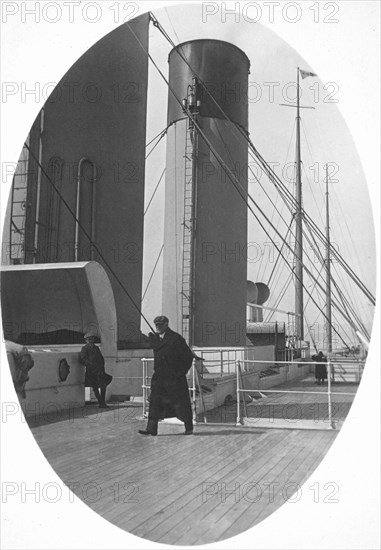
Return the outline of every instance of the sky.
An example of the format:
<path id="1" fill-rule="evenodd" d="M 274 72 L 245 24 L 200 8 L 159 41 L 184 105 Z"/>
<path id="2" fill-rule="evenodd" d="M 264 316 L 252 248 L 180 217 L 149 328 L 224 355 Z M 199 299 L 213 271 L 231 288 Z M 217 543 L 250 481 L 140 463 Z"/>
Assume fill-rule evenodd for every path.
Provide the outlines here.
<path id="1" fill-rule="evenodd" d="M 258 83 L 269 81 L 289 82 L 294 79 L 296 63 L 319 74 L 321 83 L 335 82 L 339 85 L 337 112 L 328 105 L 318 104 L 319 109 L 306 113 L 305 126 L 311 148 L 316 148 L 316 134 L 328 153 L 320 154 L 321 161 L 340 159 L 340 179 L 336 191 L 348 216 L 348 232 L 354 238 L 362 276 L 372 289 L 375 249 L 372 234 L 380 235 L 379 218 L 379 2 L 312 2 L 295 3 L 301 11 L 300 21 L 292 23 L 276 10 L 272 20 L 264 3 L 256 2 L 262 9 L 261 25 L 245 22 L 242 13 L 247 3 L 236 3 L 240 14 L 223 18 L 223 3 L 203 2 L 210 11 L 206 22 L 193 19 L 184 6 L 169 16 L 180 41 L 203 36 L 231 41 L 246 51 L 252 62 L 252 76 Z M 215 548 L 347 548 L 379 548 L 379 502 L 375 490 L 379 485 L 379 337 L 372 339 L 366 370 L 350 414 L 333 447 L 303 487 L 303 498 L 297 503 L 283 507 L 260 525 L 235 539 L 219 543 Z M 23 84 L 57 82 L 85 50 L 121 23 L 123 17 L 164 6 L 173 7 L 175 2 L 124 2 L 118 3 L 92 2 L 98 9 L 99 19 L 91 24 L 80 10 L 71 23 L 67 10 L 54 24 L 41 17 L 38 23 L 29 16 L 22 19 L 21 2 L 2 2 L 2 81 L 15 84 L 15 93 L 2 99 L 2 161 L 1 212 L 3 217 L 12 179 L 9 163 L 17 162 L 23 141 L 44 101 L 44 97 L 23 99 L 21 92 Z M 102 520 L 82 503 L 63 500 L 52 505 L 46 502 L 22 502 L 16 494 L 3 508 L 3 544 L 5 548 L 110 548 L 110 540 L 114 548 L 155 548 L 160 546 L 131 536 Z M 2 369 L 2 480 L 19 484 L 61 482 L 44 459 L 20 414 L 4 415 L 4 407 L 14 399 L 8 369 Z M 250 130 L 254 142 L 268 161 L 278 149 L 282 164 L 287 155 L 293 123 L 291 109 L 266 109 L 273 106 L 263 101 L 250 107 Z M 317 482 L 322 490 L 329 481 L 339 485 L 339 504 L 313 502 L 311 487 Z M 165 103 L 151 105 L 148 115 L 153 125 L 146 138 L 153 137 L 155 124 L 160 129 L 165 126 Z M 156 251 L 161 246 L 159 229 L 155 235 L 147 220 L 146 236 Z M 155 181 L 162 168 L 162 156 L 153 168 L 147 167 L 147 174 Z M 154 54 L 166 65 L 166 48 L 156 45 Z M 171 22 L 157 12 L 158 17 L 171 35 Z M 374 333 L 379 334 L 379 311 L 376 311 Z M 259 38 L 274 32 L 266 45 Z M 322 208 L 320 203 L 314 210 L 318 220 Z M 146 261 L 145 281 L 151 270 Z M 314 123 L 321 125 L 321 132 L 314 131 Z M 372 212 L 375 224 L 374 234 L 370 220 Z M 296 51 L 288 52 L 283 40 Z M 356 147 L 351 144 L 348 132 L 352 135 Z M 379 244 L 377 240 L 377 264 L 379 257 Z M 349 127 L 346 131 L 341 115 Z M 16 13 L 5 15 L 5 9 Z M 321 528 L 317 529 L 316 514 Z M 286 2 L 279 2 L 281 10 Z M 254 17 L 246 11 L 246 18 Z M 61 528 L 70 524 L 72 529 Z"/>

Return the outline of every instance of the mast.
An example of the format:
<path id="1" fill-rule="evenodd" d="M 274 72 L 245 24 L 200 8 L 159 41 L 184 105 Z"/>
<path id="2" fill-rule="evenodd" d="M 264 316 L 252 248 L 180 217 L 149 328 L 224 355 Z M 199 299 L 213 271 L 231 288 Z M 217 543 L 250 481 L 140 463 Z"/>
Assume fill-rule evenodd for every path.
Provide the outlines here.
<path id="1" fill-rule="evenodd" d="M 299 66 L 297 69 L 297 106 L 296 129 L 296 206 L 295 217 L 296 229 L 295 234 L 296 238 L 295 247 L 295 306 L 296 334 L 298 339 L 304 340 L 303 297 L 303 247 L 302 224 L 302 193 L 301 170 L 301 158 L 300 135 L 300 103 L 299 80 Z"/>
<path id="2" fill-rule="evenodd" d="M 326 164 L 326 240 L 327 238 L 326 257 L 325 261 L 326 267 L 326 333 L 327 349 L 328 353 L 332 353 L 332 329 L 331 300 L 331 269 L 330 246 L 330 237 L 329 214 L 329 200 L 328 177 L 328 164 Z"/>

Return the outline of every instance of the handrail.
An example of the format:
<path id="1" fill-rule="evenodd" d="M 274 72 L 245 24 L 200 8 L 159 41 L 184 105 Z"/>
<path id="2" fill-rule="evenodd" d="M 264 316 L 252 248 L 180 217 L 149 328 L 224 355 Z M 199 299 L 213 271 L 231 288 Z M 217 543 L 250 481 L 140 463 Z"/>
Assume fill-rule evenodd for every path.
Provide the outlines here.
<path id="1" fill-rule="evenodd" d="M 147 367 L 149 362 L 153 362 L 155 358 L 141 358 L 143 370 L 142 379 L 143 380 L 142 387 L 142 391 L 143 395 L 142 397 L 143 405 L 142 403 L 143 409 L 142 414 L 143 418 L 147 418 L 148 414 L 147 407 L 147 402 L 148 398 L 147 391 L 151 387 L 148 383 L 148 376 Z M 196 408 L 196 368 L 195 364 L 197 359 L 192 359 L 192 386 L 188 390 L 192 392 L 193 412 L 193 420 L 196 421 L 196 415 L 197 417 Z M 203 399 L 201 394 L 202 390 L 201 385 L 199 385 L 200 396 L 202 400 Z M 134 378 L 140 378 L 139 376 Z"/>
<path id="2" fill-rule="evenodd" d="M 238 360 L 237 364 L 236 373 L 236 389 L 237 407 L 237 411 L 236 426 L 244 424 L 243 423 L 241 418 L 240 403 L 240 395 L 239 372 L 240 364 Z"/>
<path id="3" fill-rule="evenodd" d="M 237 396 L 237 425 L 242 423 L 240 407 L 240 393 L 252 393 L 259 392 L 264 394 L 267 393 L 304 394 L 316 394 L 321 395 L 323 391 L 293 390 L 281 390 L 277 389 L 273 390 L 267 389 L 253 389 L 247 390 L 240 388 L 239 379 L 239 373 L 241 368 L 240 361 L 237 361 L 237 366 L 236 370 L 237 374 L 236 381 L 237 379 L 237 386 L 236 390 Z M 330 361 L 325 362 L 320 362 L 320 364 L 326 364 L 328 367 L 328 371 L 327 375 L 328 379 L 327 391 L 328 409 L 328 419 L 331 429 L 335 429 L 336 427 L 332 419 L 332 395 L 349 396 L 355 396 L 357 393 L 349 392 L 332 392 L 331 387 L 331 375 L 332 365 Z"/>
<path id="4" fill-rule="evenodd" d="M 203 361 L 204 363 L 209 362 L 220 362 L 220 359 L 218 358 L 214 358 L 216 359 L 204 359 Z M 232 363 L 236 363 L 237 360 L 233 359 L 227 359 L 222 361 L 224 361 L 224 363 L 228 363 L 228 364 Z"/>
<path id="5" fill-rule="evenodd" d="M 335 423 L 332 417 L 332 396 L 355 396 L 356 392 L 336 392 L 332 391 L 333 371 L 333 365 L 331 361 L 317 363 L 327 365 L 327 371 L 328 383 L 326 392 L 322 391 L 272 389 L 255 388 L 249 389 L 245 389 L 241 386 L 240 379 L 243 385 L 241 364 L 245 362 L 272 363 L 278 363 L 274 361 L 250 360 L 238 360 L 236 363 L 236 398 L 237 402 L 236 413 L 236 426 L 240 426 L 244 425 L 241 407 L 241 393 L 243 398 L 245 393 L 256 393 L 265 394 L 269 393 L 286 394 L 318 395 L 327 394 L 328 412 L 328 421 L 331 429 L 336 429 Z M 143 382 L 142 386 L 143 392 L 143 417 L 146 418 L 148 414 L 147 407 L 147 390 L 151 387 L 148 383 L 148 373 L 147 371 L 148 363 L 153 361 L 153 358 L 142 358 L 143 372 Z M 193 418 L 196 423 L 196 416 L 197 418 L 196 407 L 196 359 L 193 359 L 192 366 L 192 386 L 188 389 L 192 392 L 193 410 Z M 199 383 L 200 396 L 202 399 L 202 389 Z M 204 415 L 204 422 L 206 422 L 205 413 Z M 244 408 L 246 408 L 246 404 L 244 400 Z M 312 364 L 317 362 L 308 362 Z M 290 362 L 283 362 L 288 364 Z"/>
<path id="6" fill-rule="evenodd" d="M 260 359 L 256 360 L 240 360 L 241 363 L 267 363 L 276 364 L 276 365 L 284 363 L 285 364 L 290 364 L 290 361 L 267 360 L 263 360 Z M 329 363 L 334 364 L 338 363 L 339 365 L 342 361 L 334 361 L 320 362 L 312 360 L 308 360 L 302 361 L 303 360 L 297 362 L 299 362 L 305 364 L 310 364 L 310 365 L 318 363 L 319 364 L 324 364 L 328 365 Z M 361 361 L 352 362 L 353 365 L 357 365 L 360 363 L 364 363 L 365 365 L 365 360 Z M 346 365 L 350 364 L 352 363 L 346 363 Z"/>

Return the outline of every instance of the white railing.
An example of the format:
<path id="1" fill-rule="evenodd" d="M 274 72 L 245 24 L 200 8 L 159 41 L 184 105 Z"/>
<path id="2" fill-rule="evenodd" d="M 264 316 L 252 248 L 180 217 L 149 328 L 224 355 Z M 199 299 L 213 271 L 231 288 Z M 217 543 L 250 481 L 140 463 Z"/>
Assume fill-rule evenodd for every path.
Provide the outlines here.
<path id="1" fill-rule="evenodd" d="M 332 367 L 332 380 L 336 382 L 338 377 L 344 380 L 347 375 L 352 376 L 359 382 L 361 380 L 364 368 L 365 361 L 354 361 L 344 360 L 334 361 L 330 360 Z"/>
<path id="2" fill-rule="evenodd" d="M 200 348 L 199 349 L 195 348 L 194 351 L 197 356 L 201 358 L 203 363 L 207 369 L 210 369 L 208 374 L 217 374 L 220 376 L 235 374 L 235 368 L 238 360 L 244 359 L 247 352 L 247 348 L 239 347 L 241 348 L 214 348 L 210 349 Z M 233 364 L 233 370 L 231 367 Z"/>
<path id="3" fill-rule="evenodd" d="M 202 412 L 205 413 L 205 408 L 203 400 L 202 390 L 196 365 L 196 359 L 193 359 L 190 375 L 188 372 L 187 378 L 189 383 L 189 377 L 192 381 L 192 386 L 188 388 L 192 396 L 192 400 L 193 420 L 196 421 L 197 412 L 196 407 L 196 397 L 197 385 L 203 410 Z M 155 360 L 152 358 L 142 358 L 143 377 L 142 390 L 143 395 L 142 399 L 143 403 L 143 409 L 142 414 L 144 418 L 148 418 L 148 393 L 151 387 L 149 381 L 148 368 L 148 364 L 153 362 Z M 204 422 L 206 422 L 206 419 L 204 415 Z"/>
<path id="4" fill-rule="evenodd" d="M 301 395 L 314 394 L 321 395 L 323 391 L 295 390 L 283 390 L 277 389 L 273 390 L 267 389 L 244 389 L 240 387 L 240 380 L 242 375 L 241 362 L 238 362 L 236 371 L 237 373 L 236 379 L 237 407 L 237 414 L 236 425 L 243 425 L 240 402 L 241 400 L 241 393 L 255 393 L 257 392 L 263 394 L 269 393 L 296 394 L 303 394 Z M 332 395 L 349 396 L 355 396 L 355 393 L 351 392 L 332 392 L 331 388 L 331 384 L 333 380 L 333 376 L 332 361 L 326 362 L 319 362 L 318 365 L 327 365 L 327 391 L 328 413 L 328 420 L 329 424 L 332 429 L 336 428 L 332 418 Z M 243 395 L 243 405 L 246 409 L 246 403 Z M 310 362 L 311 365 L 316 364 L 315 362 Z M 252 363 L 256 361 L 248 361 Z"/>
<path id="5" fill-rule="evenodd" d="M 243 417 L 241 409 L 241 400 L 245 416 L 247 416 L 244 394 L 258 393 L 264 397 L 270 393 L 281 394 L 317 395 L 321 396 L 325 391 L 269 389 L 257 388 L 243 389 L 243 377 L 242 364 L 253 364 L 257 363 L 273 365 L 275 367 L 289 366 L 293 364 L 288 361 L 245 360 L 238 360 L 235 365 L 237 406 L 236 407 L 236 426 L 243 426 Z M 328 422 L 331 429 L 336 429 L 332 414 L 332 396 L 355 396 L 355 392 L 332 392 L 332 382 L 334 382 L 334 368 L 335 362 L 328 361 L 317 363 L 318 365 L 327 365 L 327 388 Z M 195 422 L 197 414 L 196 405 L 196 391 L 198 387 L 200 397 L 204 415 L 204 422 L 206 422 L 205 413 L 205 406 L 203 400 L 202 389 L 196 364 L 197 360 L 193 359 L 192 369 L 188 375 L 188 383 L 190 378 L 192 383 L 189 389 L 192 395 L 192 400 L 193 418 Z M 148 413 L 148 394 L 150 387 L 148 371 L 149 364 L 153 362 L 153 358 L 142 358 L 143 374 L 143 381 L 142 385 L 143 395 L 143 417 L 147 419 Z M 314 366 L 316 363 L 311 361 L 300 361 L 299 363 L 304 366 Z M 359 368 L 357 362 L 354 367 Z"/>
<path id="6" fill-rule="evenodd" d="M 152 358 L 141 358 L 143 370 L 142 388 L 143 398 L 142 397 L 143 405 L 143 411 L 142 413 L 144 418 L 148 418 L 147 406 L 148 396 L 148 392 L 150 388 L 150 383 L 149 385 L 147 370 L 148 372 L 148 363 L 151 363 L 155 360 Z"/>

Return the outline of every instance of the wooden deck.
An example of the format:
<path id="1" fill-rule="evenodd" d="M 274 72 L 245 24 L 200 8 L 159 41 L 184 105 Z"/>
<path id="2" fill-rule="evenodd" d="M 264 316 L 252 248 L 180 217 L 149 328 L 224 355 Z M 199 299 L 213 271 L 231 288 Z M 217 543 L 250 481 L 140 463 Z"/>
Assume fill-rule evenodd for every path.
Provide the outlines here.
<path id="1" fill-rule="evenodd" d="M 240 533 L 260 522 L 285 502 L 307 478 L 323 458 L 337 435 L 337 430 L 268 429 L 257 427 L 196 424 L 194 436 L 183 436 L 183 425 L 160 423 L 158 437 L 138 435 L 137 430 L 145 426 L 145 422 L 138 419 L 141 414 L 141 405 L 130 403 L 111 405 L 109 410 L 101 410 L 92 405 L 55 418 L 30 418 L 29 423 L 34 435 L 44 454 L 61 479 L 92 509 L 117 526 L 133 534 L 155 542 L 182 545 L 205 544 L 219 541 Z"/>

